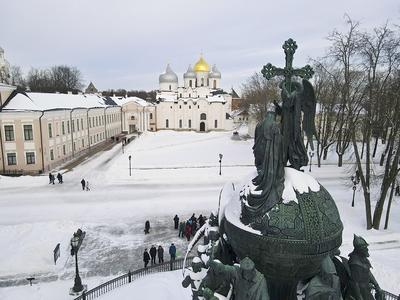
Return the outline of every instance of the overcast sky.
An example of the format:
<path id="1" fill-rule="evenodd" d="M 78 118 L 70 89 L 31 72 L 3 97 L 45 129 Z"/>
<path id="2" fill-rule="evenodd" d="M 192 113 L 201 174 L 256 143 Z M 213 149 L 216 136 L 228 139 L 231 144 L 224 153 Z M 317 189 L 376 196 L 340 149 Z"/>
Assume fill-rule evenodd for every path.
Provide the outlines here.
<path id="1" fill-rule="evenodd" d="M 12 64 L 21 66 L 26 73 L 31 67 L 44 68 L 58 64 L 75 66 L 82 71 L 86 85 L 92 80 L 98 89 L 103 90 L 112 88 L 139 89 L 149 90 L 158 88 L 158 77 L 168 62 L 178 75 L 180 81 L 189 64 L 194 64 L 202 51 L 208 64 L 216 64 L 222 74 L 222 86 L 228 90 L 231 86 L 238 88 L 254 71 L 260 71 L 263 65 L 270 62 L 279 66 L 284 64 L 282 45 L 290 36 L 297 41 L 298 47 L 293 65 L 300 67 L 307 63 L 308 58 L 323 56 L 328 44 L 326 38 L 333 29 L 345 30 L 344 16 L 346 12 L 353 20 L 361 21 L 362 28 L 369 29 L 382 25 L 386 22 L 400 24 L 400 0 L 342 0 L 326 1 L 278 0 L 274 1 L 262 0 L 117 0 L 0 0 L 0 45 L 5 51 L 6 59 Z"/>

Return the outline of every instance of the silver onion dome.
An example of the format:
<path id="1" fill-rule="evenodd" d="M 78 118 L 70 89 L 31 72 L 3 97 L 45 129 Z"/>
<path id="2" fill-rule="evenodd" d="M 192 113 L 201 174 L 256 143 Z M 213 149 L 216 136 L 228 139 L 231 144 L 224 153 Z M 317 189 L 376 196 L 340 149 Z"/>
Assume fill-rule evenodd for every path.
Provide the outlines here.
<path id="1" fill-rule="evenodd" d="M 176 73 L 172 70 L 169 64 L 168 64 L 166 68 L 166 69 L 165 73 L 164 73 L 159 76 L 159 83 L 178 83 L 178 77 Z"/>
<path id="2" fill-rule="evenodd" d="M 221 78 L 221 74 L 219 70 L 217 68 L 215 64 L 214 64 L 212 68 L 212 72 L 211 70 L 209 77 L 212 78 Z"/>
<path id="3" fill-rule="evenodd" d="M 195 74 L 194 70 L 191 65 L 189 65 L 188 70 L 187 70 L 185 74 L 184 72 L 184 78 L 194 78 L 192 79 L 196 78 L 196 74 Z"/>

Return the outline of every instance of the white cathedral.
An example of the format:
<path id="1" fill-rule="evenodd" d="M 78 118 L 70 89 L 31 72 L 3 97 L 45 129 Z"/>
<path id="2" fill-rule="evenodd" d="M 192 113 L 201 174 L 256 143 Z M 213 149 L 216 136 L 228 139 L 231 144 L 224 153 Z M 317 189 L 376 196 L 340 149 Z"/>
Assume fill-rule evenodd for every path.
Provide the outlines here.
<path id="1" fill-rule="evenodd" d="M 157 103 L 156 108 L 156 116 L 157 130 L 169 129 L 176 130 L 192 130 L 202 132 L 217 130 L 231 130 L 233 125 L 230 115 L 231 111 L 232 96 L 222 90 L 220 86 L 221 74 L 215 65 L 211 69 L 202 56 L 194 66 L 189 65 L 188 69 L 183 75 L 183 86 L 179 86 L 178 76 L 168 64 L 165 72 L 159 76 L 159 89 L 156 96 Z"/>

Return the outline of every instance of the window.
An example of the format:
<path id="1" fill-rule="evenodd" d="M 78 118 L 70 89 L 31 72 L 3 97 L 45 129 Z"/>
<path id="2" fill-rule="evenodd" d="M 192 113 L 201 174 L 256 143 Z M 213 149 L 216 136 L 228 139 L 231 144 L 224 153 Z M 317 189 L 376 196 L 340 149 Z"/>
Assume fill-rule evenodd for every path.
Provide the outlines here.
<path id="1" fill-rule="evenodd" d="M 77 143 L 73 142 L 73 151 L 76 151 L 76 144 Z"/>
<path id="2" fill-rule="evenodd" d="M 67 121 L 67 129 L 68 135 L 70 132 L 70 123 L 71 122 Z"/>
<path id="3" fill-rule="evenodd" d="M 198 104 L 198 108 L 199 110 L 199 106 Z"/>
<path id="4" fill-rule="evenodd" d="M 169 85 L 169 90 L 171 90 L 171 85 Z"/>
<path id="5" fill-rule="evenodd" d="M 81 130 L 80 129 L 79 123 L 79 119 L 76 120 L 77 127 L 77 131 Z"/>
<path id="6" fill-rule="evenodd" d="M 201 78 L 201 86 L 204 86 L 204 78 Z"/>
<path id="7" fill-rule="evenodd" d="M 218 121 L 216 119 L 214 122 L 214 128 L 217 128 Z"/>
<path id="8" fill-rule="evenodd" d="M 96 115 L 96 126 L 100 125 L 98 123 L 98 117 Z"/>
<path id="9" fill-rule="evenodd" d="M 189 86 L 192 87 L 192 80 L 189 80 Z"/>
<path id="10" fill-rule="evenodd" d="M 182 128 L 182 120 L 180 118 L 179 123 L 179 128 Z"/>
<path id="11" fill-rule="evenodd" d="M 52 125 L 50 122 L 48 125 L 48 130 L 49 138 L 52 138 Z"/>
<path id="12" fill-rule="evenodd" d="M 153 115 L 154 114 L 150 113 L 150 119 L 153 119 Z"/>
<path id="13" fill-rule="evenodd" d="M 54 152 L 52 148 L 50 151 L 50 160 L 54 160 Z"/>
<path id="14" fill-rule="evenodd" d="M 82 147 L 84 147 L 84 139 L 82 139 Z"/>
<path id="15" fill-rule="evenodd" d="M 213 88 L 216 89 L 217 88 L 217 84 L 215 79 L 213 82 Z"/>
<path id="16" fill-rule="evenodd" d="M 191 106 L 189 104 L 189 109 L 191 109 Z"/>
<path id="17" fill-rule="evenodd" d="M 182 98 L 182 94 L 181 92 L 179 97 Z"/>
<path id="18" fill-rule="evenodd" d="M 33 152 L 26 152 L 26 163 L 29 164 L 35 164 L 35 153 Z"/>
<path id="19" fill-rule="evenodd" d="M 75 123 L 72 119 L 71 124 L 72 129 L 71 127 L 73 133 L 74 131 L 75 133 L 75 124 L 74 126 Z"/>
<path id="20" fill-rule="evenodd" d="M 206 120 L 206 114 L 205 113 L 201 113 L 200 118 L 200 120 Z"/>
<path id="21" fill-rule="evenodd" d="M 189 118 L 188 123 L 188 127 L 191 128 L 191 120 Z"/>
<path id="22" fill-rule="evenodd" d="M 191 98 L 191 94 L 189 92 L 189 98 Z"/>
<path id="23" fill-rule="evenodd" d="M 14 130 L 12 125 L 6 125 L 4 126 L 5 136 L 5 140 L 8 141 L 14 141 Z"/>
<path id="24" fill-rule="evenodd" d="M 90 136 L 90 144 L 94 143 L 92 141 L 92 136 Z"/>
<path id="25" fill-rule="evenodd" d="M 33 140 L 33 130 L 32 125 L 23 125 L 24 131 L 24 137 L 25 141 Z"/>
<path id="26" fill-rule="evenodd" d="M 166 119 L 166 128 L 169 128 L 169 121 L 170 120 Z"/>
<path id="27" fill-rule="evenodd" d="M 90 117 L 88 118 L 89 128 L 91 128 L 91 118 Z"/>
<path id="28" fill-rule="evenodd" d="M 17 164 L 16 157 L 16 153 L 7 153 L 7 159 L 8 165 L 15 165 Z"/>
<path id="29" fill-rule="evenodd" d="M 63 120 L 62 123 L 62 135 L 65 135 L 65 125 Z"/>
<path id="30" fill-rule="evenodd" d="M 81 119 L 81 127 L 82 131 L 84 128 L 83 123 L 83 119 Z"/>
<path id="31" fill-rule="evenodd" d="M 181 109 L 181 105 L 179 105 L 180 110 Z"/>
<path id="32" fill-rule="evenodd" d="M 63 155 L 66 155 L 66 147 L 67 146 L 63 145 Z"/>

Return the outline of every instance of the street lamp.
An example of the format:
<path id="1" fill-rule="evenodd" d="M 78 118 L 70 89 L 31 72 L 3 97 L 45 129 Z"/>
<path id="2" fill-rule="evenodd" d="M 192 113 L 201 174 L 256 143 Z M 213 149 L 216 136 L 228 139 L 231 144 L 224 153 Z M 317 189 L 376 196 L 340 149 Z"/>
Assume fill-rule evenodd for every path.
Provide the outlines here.
<path id="1" fill-rule="evenodd" d="M 123 140 L 121 141 L 122 147 L 122 152 L 124 155 L 124 148 L 125 144 Z"/>
<path id="2" fill-rule="evenodd" d="M 222 175 L 221 170 L 221 165 L 223 156 L 224 155 L 220 153 L 219 156 L 219 162 L 220 166 L 219 171 L 219 175 Z"/>
<path id="3" fill-rule="evenodd" d="M 314 151 L 309 151 L 310 161 L 309 168 L 309 172 L 311 172 L 312 164 L 312 159 L 314 155 Z"/>
<path id="4" fill-rule="evenodd" d="M 129 155 L 129 176 L 131 176 L 131 155 Z"/>
<path id="5" fill-rule="evenodd" d="M 359 180 L 358 176 L 351 176 L 351 180 L 353 184 L 353 188 L 352 186 L 353 192 L 352 205 L 350 206 L 354 207 L 355 194 L 357 186 L 358 182 L 359 184 Z"/>
<path id="6" fill-rule="evenodd" d="M 72 249 L 71 254 L 74 255 L 75 255 L 75 264 L 76 270 L 74 286 L 73 286 L 72 290 L 74 293 L 78 293 L 83 291 L 84 290 L 84 286 L 82 284 L 81 279 L 79 275 L 78 264 L 78 258 L 79 240 L 80 240 L 79 236 L 76 235 L 75 234 L 71 240 L 71 245 Z"/>

